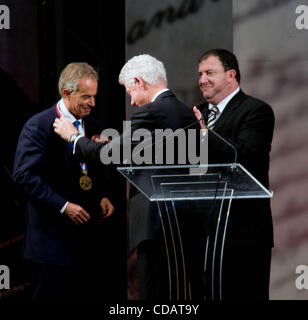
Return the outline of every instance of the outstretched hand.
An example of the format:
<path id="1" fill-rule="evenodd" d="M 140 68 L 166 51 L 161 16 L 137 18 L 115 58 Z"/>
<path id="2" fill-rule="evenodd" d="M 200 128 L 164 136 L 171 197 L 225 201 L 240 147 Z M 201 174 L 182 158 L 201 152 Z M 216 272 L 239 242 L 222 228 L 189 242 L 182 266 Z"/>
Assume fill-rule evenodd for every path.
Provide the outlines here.
<path id="1" fill-rule="evenodd" d="M 96 134 L 98 135 L 94 135 L 91 137 L 91 141 L 92 140 L 99 143 L 107 143 L 111 141 L 109 138 L 101 134 L 102 135 L 100 135 Z"/>

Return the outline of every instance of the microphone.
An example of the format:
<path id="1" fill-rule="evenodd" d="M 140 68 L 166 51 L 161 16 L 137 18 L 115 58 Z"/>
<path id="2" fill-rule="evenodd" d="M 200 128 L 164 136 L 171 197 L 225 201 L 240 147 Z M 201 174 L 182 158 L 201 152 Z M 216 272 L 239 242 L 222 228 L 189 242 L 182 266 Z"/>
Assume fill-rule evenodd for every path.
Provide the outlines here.
<path id="1" fill-rule="evenodd" d="M 209 114 L 217 114 L 217 111 L 208 108 L 204 110 L 202 116 L 199 120 L 197 120 L 182 128 L 177 129 L 183 131 L 184 131 L 191 127 L 193 127 L 197 125 L 200 121 L 205 119 Z M 237 163 L 237 160 L 238 156 L 236 148 L 228 141 L 216 132 L 214 130 L 207 128 L 207 129 L 222 141 L 226 144 L 231 147 L 234 153 L 234 163 Z M 196 106 L 199 110 L 208 105 L 208 103 L 203 103 Z M 146 146 L 145 149 L 154 145 L 162 141 L 160 140 Z M 174 133 L 166 137 L 166 141 L 167 140 L 173 136 L 174 136 Z"/>
<path id="2" fill-rule="evenodd" d="M 216 113 L 215 111 L 208 108 L 207 108 L 203 111 L 202 116 L 199 121 L 205 120 L 206 116 L 207 118 L 210 113 Z M 209 104 L 205 102 L 205 103 L 200 104 L 196 106 L 200 111 L 201 113 L 201 111 L 204 107 L 208 105 Z"/>
<path id="3" fill-rule="evenodd" d="M 206 108 L 204 112 L 203 110 L 203 113 L 200 119 L 195 121 L 194 121 L 186 126 L 182 128 L 180 128 L 178 129 L 185 130 L 196 125 L 198 123 L 199 125 L 200 121 L 205 120 L 208 115 L 213 112 L 213 113 L 217 113 L 213 110 L 211 110 L 207 108 L 207 110 Z M 203 107 L 207 105 L 207 103 L 203 103 L 196 106 L 200 111 L 201 111 Z"/>
<path id="4" fill-rule="evenodd" d="M 205 120 L 208 116 L 210 113 L 215 114 L 218 112 L 217 111 L 210 109 L 206 108 L 202 113 L 202 117 L 198 120 L 192 122 L 184 127 L 178 129 L 178 130 L 183 131 L 184 131 L 192 127 L 194 127 L 196 130 L 199 125 L 201 120 Z M 233 145 L 220 135 L 211 129 L 208 128 L 209 131 L 215 135 L 218 139 L 222 141 L 230 147 L 231 147 L 234 152 L 234 163 L 238 162 L 237 161 L 237 151 L 235 147 Z M 152 138 L 148 139 L 143 140 L 143 146 L 144 144 L 143 150 L 145 150 L 152 147 L 157 144 L 161 143 L 165 143 L 163 138 L 153 142 Z M 111 143 L 104 146 L 101 151 L 107 147 L 107 150 L 105 150 L 107 155 L 109 154 L 112 148 L 112 141 Z M 166 143 L 176 134 L 174 132 L 164 138 Z M 207 106 L 207 103 L 203 103 L 196 106 L 200 111 L 206 106 Z M 123 132 L 122 136 L 125 133 Z"/>
<path id="5" fill-rule="evenodd" d="M 234 163 L 238 162 L 237 161 L 237 158 L 238 156 L 236 148 L 229 142 L 224 138 L 216 132 L 213 130 L 208 128 L 208 130 L 212 133 L 217 137 L 220 139 L 229 146 L 233 149 L 234 153 Z"/>
<path id="6" fill-rule="evenodd" d="M 209 128 L 207 128 L 208 130 L 225 143 L 229 146 L 231 147 L 234 152 L 234 163 L 237 163 L 237 160 L 238 156 L 236 148 L 228 141 L 216 132 L 213 130 Z M 203 120 L 210 114 L 214 114 L 216 118 L 217 113 L 218 112 L 212 109 L 205 109 L 205 110 L 202 115 L 202 116 L 199 121 Z M 197 106 L 198 109 L 201 110 L 206 106 L 207 106 L 207 103 L 202 103 Z"/>

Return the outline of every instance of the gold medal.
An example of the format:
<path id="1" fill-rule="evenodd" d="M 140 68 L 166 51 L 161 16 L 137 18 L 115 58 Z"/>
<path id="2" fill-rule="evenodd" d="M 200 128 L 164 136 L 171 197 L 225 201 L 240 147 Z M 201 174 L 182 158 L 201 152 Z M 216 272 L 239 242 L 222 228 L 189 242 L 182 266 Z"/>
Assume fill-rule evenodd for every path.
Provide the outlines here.
<path id="1" fill-rule="evenodd" d="M 92 181 L 90 177 L 86 175 L 88 174 L 85 172 L 87 171 L 83 170 L 84 175 L 79 179 L 80 186 L 83 190 L 87 191 L 91 189 L 92 187 Z"/>

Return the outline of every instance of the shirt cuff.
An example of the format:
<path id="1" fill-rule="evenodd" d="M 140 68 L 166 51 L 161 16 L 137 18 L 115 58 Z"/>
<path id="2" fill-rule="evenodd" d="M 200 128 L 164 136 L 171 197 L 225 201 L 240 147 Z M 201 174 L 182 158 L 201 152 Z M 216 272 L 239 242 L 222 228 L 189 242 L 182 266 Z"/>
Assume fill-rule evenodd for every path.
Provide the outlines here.
<path id="1" fill-rule="evenodd" d="M 68 204 L 68 201 L 67 201 L 60 211 L 61 213 L 62 214 L 63 214 Z"/>
<path id="2" fill-rule="evenodd" d="M 77 141 L 82 137 L 84 136 L 80 135 L 75 139 L 73 147 L 73 154 L 75 154 L 75 149 Z"/>
<path id="3" fill-rule="evenodd" d="M 202 135 L 201 142 L 204 143 L 205 137 L 207 135 L 208 129 L 200 129 L 202 130 L 201 133 Z"/>

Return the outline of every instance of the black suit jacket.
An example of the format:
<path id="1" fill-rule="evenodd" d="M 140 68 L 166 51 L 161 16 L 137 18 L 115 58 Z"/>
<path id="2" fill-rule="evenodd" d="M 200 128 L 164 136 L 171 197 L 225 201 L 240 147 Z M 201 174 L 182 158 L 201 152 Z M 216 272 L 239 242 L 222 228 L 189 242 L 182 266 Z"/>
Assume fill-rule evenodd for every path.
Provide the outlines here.
<path id="1" fill-rule="evenodd" d="M 78 252 L 78 241 L 85 239 L 90 227 L 101 214 L 99 204 L 102 197 L 106 195 L 103 177 L 99 173 L 102 168 L 101 164 L 88 161 L 88 174 L 93 182 L 92 190 L 86 191 L 82 190 L 79 185 L 79 179 L 82 175 L 79 161 L 72 153 L 72 144 L 61 139 L 53 130 L 53 122 L 57 116 L 56 105 L 46 110 L 35 115 L 26 122 L 20 135 L 15 157 L 13 175 L 14 181 L 21 193 L 27 199 L 27 207 L 26 228 L 24 238 L 24 257 L 33 261 L 65 266 L 71 266 L 73 260 Z M 59 212 L 67 201 L 81 205 L 91 216 L 90 223 L 80 226 L 75 225 L 66 215 Z M 84 120 L 86 134 L 90 137 L 94 134 L 99 134 L 101 129 L 93 118 L 87 116 Z"/>
<path id="2" fill-rule="evenodd" d="M 274 125 L 274 114 L 271 107 L 262 101 L 247 95 L 241 89 L 229 102 L 220 116 L 215 123 L 213 130 L 235 147 L 238 154 L 237 162 L 241 164 L 267 188 L 269 187 L 269 166 L 270 154 Z M 273 229 L 271 212 L 269 199 L 259 199 L 257 200 L 236 200 L 232 201 L 230 217 L 229 219 L 227 243 L 231 245 L 258 245 L 273 246 Z M 209 163 L 230 163 L 234 162 L 235 153 L 232 148 L 213 133 L 208 130 Z M 204 105 L 200 111 L 203 113 L 208 106 Z"/>
<path id="3" fill-rule="evenodd" d="M 178 129 L 187 127 L 192 128 L 200 128 L 191 109 L 177 99 L 175 95 L 169 90 L 159 95 L 154 102 L 149 103 L 141 107 L 135 109 L 131 116 L 131 131 L 132 133 L 139 129 L 143 128 L 152 132 L 156 129 L 166 129 L 170 128 L 174 131 Z M 148 201 L 146 197 L 132 188 L 130 192 L 129 213 L 129 243 L 131 250 L 141 242 L 148 239 L 158 239 L 161 235 L 161 225 L 156 203 Z M 82 138 L 77 141 L 76 145 L 75 154 L 84 159 L 89 159 L 100 161 L 100 151 L 103 146 L 88 139 Z M 116 143 L 122 144 L 127 133 L 125 131 Z"/>

